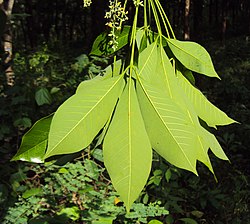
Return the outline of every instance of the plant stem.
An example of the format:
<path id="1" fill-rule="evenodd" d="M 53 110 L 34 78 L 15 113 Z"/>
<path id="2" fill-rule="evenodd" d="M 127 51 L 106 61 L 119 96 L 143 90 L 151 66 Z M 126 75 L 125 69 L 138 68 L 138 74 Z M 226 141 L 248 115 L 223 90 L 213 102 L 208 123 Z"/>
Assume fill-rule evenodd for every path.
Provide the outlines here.
<path id="1" fill-rule="evenodd" d="M 144 27 L 147 27 L 148 26 L 147 17 L 147 0 L 144 0 Z"/>
<path id="2" fill-rule="evenodd" d="M 162 18 L 167 34 L 168 33 L 168 29 L 165 24 L 165 20 L 166 21 L 172 35 L 175 40 L 176 38 L 174 32 L 170 23 L 167 16 L 166 15 L 166 14 L 163 8 L 162 7 L 161 2 L 160 4 L 159 0 L 155 0 L 157 6 Z M 170 37 L 168 34 L 169 37 L 170 39 Z"/>
<path id="3" fill-rule="evenodd" d="M 155 5 L 154 0 L 150 0 L 150 2 L 154 16 L 158 32 L 161 37 L 162 35 L 161 26 L 159 18 L 157 12 Z"/>
<path id="4" fill-rule="evenodd" d="M 162 13 L 161 9 L 159 5 L 160 4 L 157 0 L 156 2 L 156 5 L 160 14 L 162 21 L 164 25 L 164 27 L 166 31 L 168 38 L 170 38 L 170 36 L 166 22 L 164 16 L 163 11 Z"/>
<path id="5" fill-rule="evenodd" d="M 131 37 L 130 42 L 131 50 L 130 63 L 129 67 L 130 67 L 129 77 L 131 78 L 132 76 L 134 61 L 135 48 L 136 36 L 137 26 L 138 12 L 139 6 L 136 6 L 136 9 L 133 23 Z"/>

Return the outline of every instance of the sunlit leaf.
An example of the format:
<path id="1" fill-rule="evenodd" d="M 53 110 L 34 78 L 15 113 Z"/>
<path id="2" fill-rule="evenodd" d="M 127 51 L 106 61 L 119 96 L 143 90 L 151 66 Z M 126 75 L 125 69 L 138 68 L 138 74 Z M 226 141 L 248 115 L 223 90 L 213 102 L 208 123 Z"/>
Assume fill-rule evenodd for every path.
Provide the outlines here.
<path id="1" fill-rule="evenodd" d="M 80 85 L 75 95 L 72 96 L 59 107 L 54 116 L 52 121 L 49 136 L 48 148 L 45 157 L 47 158 L 53 155 L 72 153 L 79 151 L 88 146 L 92 142 L 94 138 L 103 127 L 109 118 L 116 104 L 120 90 L 123 84 L 122 80 L 122 76 L 98 81 L 96 80 L 89 81 Z"/>
<path id="2" fill-rule="evenodd" d="M 154 83 L 154 81 L 158 82 L 157 75 L 156 71 L 158 66 L 158 56 L 157 45 L 154 41 L 154 44 L 149 45 L 139 56 L 138 66 L 139 70 L 139 75 L 141 78 L 142 79 L 148 81 L 146 82 Z"/>
<path id="3" fill-rule="evenodd" d="M 160 89 L 156 87 L 146 83 L 145 81 L 141 81 L 137 88 L 138 92 L 138 97 L 147 132 L 149 136 L 152 147 L 164 158 L 169 162 L 181 168 L 189 170 L 196 173 L 196 154 L 194 148 L 195 143 L 194 136 L 195 130 L 190 124 L 189 119 L 178 105 L 166 96 L 166 94 Z"/>
<path id="4" fill-rule="evenodd" d="M 146 182 L 150 172 L 152 157 L 152 152 L 150 143 L 144 125 L 137 99 L 133 83 L 131 80 L 127 85 L 119 101 L 113 118 L 104 141 L 104 162 L 115 188 L 120 195 L 126 206 L 127 210 L 129 210 L 132 204 L 138 197 Z"/>
<path id="5" fill-rule="evenodd" d="M 161 224 L 163 223 L 157 220 L 152 220 L 147 224 Z"/>
<path id="6" fill-rule="evenodd" d="M 138 29 L 136 33 L 136 39 L 137 47 L 139 51 L 140 52 L 141 52 L 146 48 L 149 41 L 147 34 L 147 32 L 148 34 L 147 29 L 143 28 L 139 29 Z M 153 35 L 151 32 L 149 35 L 151 34 L 152 37 Z"/>
<path id="7" fill-rule="evenodd" d="M 199 90 L 189 83 L 189 82 L 181 73 L 177 72 L 179 83 L 179 84 L 183 90 L 185 92 L 186 96 L 193 105 L 198 116 L 203 120 L 211 127 L 216 127 L 216 125 L 225 125 L 230 124 L 235 122 L 234 120 L 228 117 L 225 113 L 208 101 L 206 97 L 202 94 L 200 90 Z"/>
<path id="8" fill-rule="evenodd" d="M 16 154 L 12 159 L 12 161 L 19 160 L 31 162 L 40 163 L 44 162 L 44 159 L 43 159 L 47 145 L 48 135 L 50 128 L 50 126 L 53 115 L 50 115 L 50 116 L 43 118 L 36 122 L 30 130 L 23 136 L 20 148 Z"/>
<path id="9" fill-rule="evenodd" d="M 108 78 L 118 76 L 121 74 L 123 66 L 122 60 L 116 60 L 115 62 L 104 69 L 105 75 L 104 73 L 104 78 Z"/>
<path id="10" fill-rule="evenodd" d="M 154 149 L 169 162 L 177 166 L 191 171 L 196 173 L 196 154 L 197 142 L 195 138 L 195 130 L 186 111 L 179 106 L 177 101 L 181 100 L 181 97 L 173 100 L 173 86 L 170 85 L 171 75 L 174 76 L 174 70 L 169 61 L 165 61 L 157 48 L 156 42 L 145 49 L 141 54 L 142 57 L 139 58 L 139 77 L 140 83 L 137 88 L 139 102 L 143 116 L 146 125 L 146 129 L 150 138 L 151 143 Z M 156 72 L 152 72 L 152 66 L 155 62 L 158 67 L 154 68 Z M 174 91 L 178 91 L 175 88 Z"/>
<path id="11" fill-rule="evenodd" d="M 33 188 L 26 190 L 22 195 L 22 196 L 25 200 L 26 199 L 32 196 L 39 195 L 41 195 L 43 192 L 42 188 Z"/>
<path id="12" fill-rule="evenodd" d="M 215 70 L 210 56 L 206 49 L 204 48 L 200 45 L 194 42 L 185 41 L 181 41 L 173 39 L 169 39 L 167 38 L 168 45 L 171 50 L 177 59 L 187 68 L 192 71 L 211 77 L 215 77 L 219 78 L 219 77 Z"/>
<path id="13" fill-rule="evenodd" d="M 70 207 L 62 208 L 58 213 L 57 211 L 57 215 L 61 215 L 65 216 L 70 219 L 74 221 L 78 220 L 80 217 L 80 209 L 76 206 L 72 206 L 74 207 Z"/>
<path id="14" fill-rule="evenodd" d="M 219 158 L 224 160 L 228 160 L 228 158 L 224 152 L 222 148 L 214 135 L 207 131 L 208 130 L 202 129 L 203 142 L 204 141 L 206 141 L 207 142 L 203 144 L 207 144 L 208 146 L 215 155 Z"/>
<path id="15" fill-rule="evenodd" d="M 181 107 L 183 111 L 189 119 L 189 123 L 194 129 L 194 140 L 195 144 L 193 146 L 193 151 L 196 152 L 196 159 L 200 161 L 207 166 L 212 173 L 214 173 L 208 154 L 208 150 L 210 146 L 207 139 L 204 135 L 203 127 L 201 126 L 193 104 L 188 98 L 183 90 L 179 84 L 178 78 L 176 76 L 175 71 L 172 65 L 163 48 L 160 48 L 159 52 L 160 56 L 160 62 L 158 72 L 159 80 L 159 84 L 163 85 L 163 87 L 170 98 Z"/>
<path id="16" fill-rule="evenodd" d="M 90 223 L 95 224 L 110 224 L 114 223 L 114 221 L 115 217 L 101 217 L 97 220 L 94 220 Z"/>

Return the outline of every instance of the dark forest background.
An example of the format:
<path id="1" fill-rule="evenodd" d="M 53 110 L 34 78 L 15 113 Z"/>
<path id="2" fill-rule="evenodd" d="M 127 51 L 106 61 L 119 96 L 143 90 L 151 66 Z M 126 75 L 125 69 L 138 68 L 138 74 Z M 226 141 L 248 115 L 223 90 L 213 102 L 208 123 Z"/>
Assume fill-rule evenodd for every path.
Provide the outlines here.
<path id="1" fill-rule="evenodd" d="M 95 38 L 98 35 L 105 29 L 105 21 L 104 19 L 105 11 L 107 11 L 108 1 L 97 0 L 93 1 L 91 8 L 83 8 L 83 0 L 58 0 L 52 1 L 16 0 L 14 5 L 12 18 L 13 26 L 13 35 L 18 39 L 17 43 L 22 44 L 20 47 L 29 48 L 34 48 L 43 41 L 63 43 L 67 45 L 74 43 L 80 44 L 84 49 L 88 49 Z M 223 41 L 228 37 L 236 37 L 242 35 L 249 35 L 250 31 L 250 2 L 247 0 L 173 0 L 171 1 L 161 1 L 163 6 L 178 37 L 183 39 L 186 32 L 190 32 L 190 39 L 199 41 L 203 40 L 214 39 Z M 132 9 L 130 8 L 130 15 L 132 15 Z"/>

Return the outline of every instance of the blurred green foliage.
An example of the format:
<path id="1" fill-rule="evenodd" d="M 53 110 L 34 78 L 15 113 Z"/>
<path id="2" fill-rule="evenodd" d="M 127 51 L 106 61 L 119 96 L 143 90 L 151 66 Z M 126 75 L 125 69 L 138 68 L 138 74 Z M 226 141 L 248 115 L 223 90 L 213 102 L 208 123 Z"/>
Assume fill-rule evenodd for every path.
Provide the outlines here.
<path id="1" fill-rule="evenodd" d="M 17 197 L 17 201 L 4 200 L 7 198 L 7 190 L 1 196 L 1 207 L 6 208 L 1 211 L 2 218 L 1 223 L 18 223 L 22 224 L 27 223 L 93 223 L 103 223 L 104 219 L 106 223 L 110 223 L 114 220 L 119 223 L 147 223 L 148 218 L 164 217 L 169 212 L 161 206 L 159 202 L 150 203 L 146 205 L 141 203 L 136 203 L 129 214 L 126 214 L 125 208 L 119 201 L 109 180 L 107 179 L 105 169 L 100 165 L 92 160 L 87 159 L 80 156 L 73 162 L 67 163 L 62 166 L 48 164 L 44 166 L 37 165 L 31 166 L 23 165 L 17 172 L 12 174 L 10 178 L 10 184 L 12 189 L 11 198 Z M 1 186 L 6 188 L 4 184 Z"/>

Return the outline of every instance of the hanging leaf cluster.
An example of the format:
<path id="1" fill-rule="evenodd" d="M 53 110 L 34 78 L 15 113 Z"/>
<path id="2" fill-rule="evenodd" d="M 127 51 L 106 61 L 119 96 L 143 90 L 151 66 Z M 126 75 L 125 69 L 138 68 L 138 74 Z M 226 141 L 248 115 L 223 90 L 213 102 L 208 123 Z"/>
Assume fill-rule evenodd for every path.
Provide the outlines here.
<path id="1" fill-rule="evenodd" d="M 204 121 L 208 126 L 213 127 L 230 124 L 235 122 L 210 102 L 195 86 L 193 72 L 210 77 L 220 78 L 215 71 L 210 57 L 207 51 L 197 43 L 177 40 L 168 36 L 162 36 L 160 28 L 158 34 L 154 33 L 146 26 L 138 30 L 135 22 L 132 28 L 127 27 L 119 33 L 117 38 L 120 48 L 130 43 L 131 54 L 130 63 L 126 65 L 126 61 L 118 60 L 104 70 L 106 74 L 98 76 L 91 80 L 82 82 L 78 87 L 75 94 L 62 104 L 54 114 L 37 122 L 33 127 L 24 137 L 20 148 L 13 160 L 18 160 L 41 162 L 52 156 L 77 152 L 89 146 L 96 137 L 103 145 L 104 163 L 114 186 L 129 211 L 132 204 L 138 197 L 145 185 L 150 173 L 152 161 L 152 150 L 154 150 L 170 163 L 180 168 L 185 169 L 197 174 L 196 165 L 197 161 L 202 161 L 213 173 L 213 169 L 208 154 L 209 148 L 218 158 L 228 160 L 214 135 L 201 125 L 200 120 Z M 102 43 L 107 35 L 101 34 L 94 43 L 91 54 L 99 55 L 103 53 Z M 138 57 L 134 57 L 136 50 Z"/>

